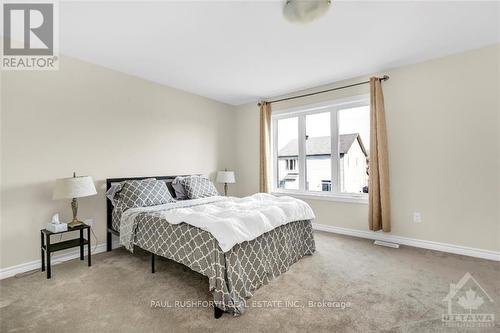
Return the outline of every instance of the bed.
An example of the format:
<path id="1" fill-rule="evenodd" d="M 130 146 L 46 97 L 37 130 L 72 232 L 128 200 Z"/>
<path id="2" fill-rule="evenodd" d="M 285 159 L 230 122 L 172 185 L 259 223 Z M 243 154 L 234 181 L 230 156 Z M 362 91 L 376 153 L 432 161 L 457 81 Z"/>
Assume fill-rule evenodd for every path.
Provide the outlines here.
<path id="1" fill-rule="evenodd" d="M 232 244 L 225 244 L 218 233 L 191 222 L 188 217 L 184 223 L 182 212 L 195 209 L 202 210 L 211 210 L 229 205 L 238 205 L 246 201 L 271 199 L 254 194 L 255 198 L 245 199 L 217 197 L 200 200 L 189 200 L 179 201 L 169 206 L 178 208 L 139 207 L 125 211 L 114 209 L 111 201 L 107 199 L 107 251 L 112 251 L 112 235 L 118 236 L 125 247 L 132 251 L 135 246 L 151 253 L 152 271 L 154 273 L 155 256 L 160 256 L 173 260 L 186 266 L 192 270 L 208 277 L 210 290 L 213 296 L 214 315 L 217 319 L 225 311 L 239 316 L 245 311 L 246 300 L 251 297 L 254 291 L 274 278 L 288 270 L 290 266 L 304 256 L 314 254 L 315 244 L 312 231 L 311 219 L 298 220 L 279 225 L 253 239 Z M 107 191 L 114 184 L 132 180 L 142 180 L 152 178 L 165 182 L 170 193 L 175 197 L 171 182 L 178 176 L 157 176 L 155 177 L 113 178 L 105 180 Z"/>

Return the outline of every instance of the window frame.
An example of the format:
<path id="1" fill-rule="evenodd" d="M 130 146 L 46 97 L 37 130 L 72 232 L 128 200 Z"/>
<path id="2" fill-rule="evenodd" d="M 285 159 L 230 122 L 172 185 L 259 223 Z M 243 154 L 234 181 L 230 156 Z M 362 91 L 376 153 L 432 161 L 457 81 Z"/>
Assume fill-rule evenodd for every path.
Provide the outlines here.
<path id="1" fill-rule="evenodd" d="M 271 169 L 272 182 L 271 189 L 272 193 L 278 195 L 292 195 L 300 198 L 359 203 L 368 203 L 368 194 L 364 193 L 352 193 L 340 192 L 340 178 L 338 120 L 338 110 L 370 105 L 369 94 L 364 94 L 345 98 L 343 98 L 281 110 L 273 111 L 271 118 L 271 154 L 272 158 Z M 305 154 L 306 144 L 306 116 L 325 112 L 330 112 L 331 164 L 331 180 L 336 180 L 331 182 L 331 192 L 312 191 L 306 190 L 306 158 Z M 277 182 L 278 172 L 278 158 L 277 154 L 278 136 L 277 126 L 278 120 L 298 117 L 298 159 L 299 189 L 297 190 L 278 188 Z"/>

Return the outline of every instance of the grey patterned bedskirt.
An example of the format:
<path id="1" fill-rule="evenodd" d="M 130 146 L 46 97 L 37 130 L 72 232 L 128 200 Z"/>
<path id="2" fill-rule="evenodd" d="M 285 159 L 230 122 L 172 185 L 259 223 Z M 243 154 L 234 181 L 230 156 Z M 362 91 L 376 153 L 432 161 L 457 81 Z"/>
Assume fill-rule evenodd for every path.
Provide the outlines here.
<path id="1" fill-rule="evenodd" d="M 177 225 L 170 224 L 164 220 L 141 212 L 137 217 L 137 226 L 134 244 L 140 248 L 180 263 L 203 275 L 207 276 L 209 280 L 209 289 L 213 294 L 214 302 L 220 309 L 238 315 L 243 313 L 245 309 L 245 300 L 253 295 L 253 291 L 277 276 L 287 271 L 290 266 L 305 255 L 313 254 L 315 250 L 311 221 L 300 221 L 288 223 L 262 235 L 251 241 L 238 244 L 226 253 L 222 252 L 215 238 L 208 232 L 184 223 Z"/>

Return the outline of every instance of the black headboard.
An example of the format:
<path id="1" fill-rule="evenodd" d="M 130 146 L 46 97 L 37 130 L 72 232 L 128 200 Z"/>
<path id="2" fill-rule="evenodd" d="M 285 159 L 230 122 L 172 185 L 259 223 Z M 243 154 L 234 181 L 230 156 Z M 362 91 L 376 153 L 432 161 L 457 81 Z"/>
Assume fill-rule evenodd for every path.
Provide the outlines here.
<path id="1" fill-rule="evenodd" d="M 138 177 L 116 178 L 110 178 L 106 179 L 106 191 L 108 191 L 112 184 L 122 182 L 128 180 L 141 180 L 145 179 L 154 178 L 158 180 L 163 180 L 165 181 L 170 192 L 175 199 L 175 192 L 172 187 L 171 183 L 177 176 L 148 176 L 146 177 Z M 113 229 L 112 224 L 112 214 L 113 206 L 108 198 L 106 198 L 106 208 L 107 230 L 107 251 L 111 251 L 112 239 L 112 234 L 119 235 L 118 231 Z M 187 175 L 179 175 L 179 177 L 185 176 Z"/>

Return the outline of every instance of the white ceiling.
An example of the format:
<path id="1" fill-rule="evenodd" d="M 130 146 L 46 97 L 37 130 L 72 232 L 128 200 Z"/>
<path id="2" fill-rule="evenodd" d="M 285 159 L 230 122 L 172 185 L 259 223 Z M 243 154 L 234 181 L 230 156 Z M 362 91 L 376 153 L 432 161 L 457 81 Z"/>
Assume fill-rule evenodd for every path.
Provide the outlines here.
<path id="1" fill-rule="evenodd" d="M 60 43 L 61 53 L 173 87 L 235 105 L 361 75 L 500 42 L 499 32 L 500 4 L 496 2 L 344 2 L 334 1 L 327 15 L 309 25 L 291 24 L 282 18 L 281 1 L 253 2 L 230 1 L 220 2 L 138 2 L 61 2 L 60 7 Z"/>

